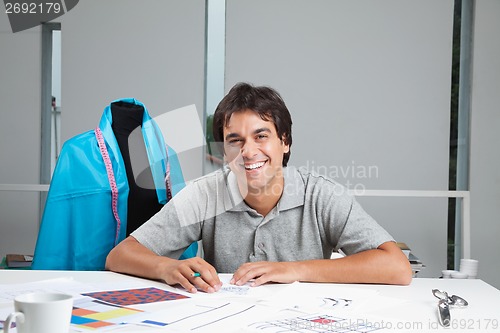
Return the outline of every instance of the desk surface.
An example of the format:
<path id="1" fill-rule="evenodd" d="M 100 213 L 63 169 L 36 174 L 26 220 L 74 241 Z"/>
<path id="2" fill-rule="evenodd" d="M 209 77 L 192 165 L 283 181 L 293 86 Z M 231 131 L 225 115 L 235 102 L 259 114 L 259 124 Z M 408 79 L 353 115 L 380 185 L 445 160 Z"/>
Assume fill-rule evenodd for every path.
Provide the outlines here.
<path id="1" fill-rule="evenodd" d="M 468 280 L 452 279 L 437 279 L 415 278 L 409 286 L 342 284 L 307 284 L 303 283 L 291 285 L 277 284 L 267 285 L 254 288 L 260 296 L 269 294 L 271 303 L 290 293 L 288 291 L 299 293 L 296 298 L 297 303 L 318 291 L 333 292 L 341 290 L 345 294 L 359 295 L 363 291 L 374 296 L 363 300 L 363 306 L 351 311 L 336 311 L 341 316 L 374 321 L 370 323 L 377 328 L 376 332 L 402 331 L 429 332 L 444 330 L 437 322 L 437 300 L 432 294 L 432 289 L 436 288 L 462 297 L 470 303 L 466 308 L 451 308 L 452 331 L 472 332 L 479 331 L 500 333 L 500 291 L 479 279 Z M 58 278 L 70 278 L 77 282 L 93 284 L 97 283 L 121 286 L 128 283 L 133 287 L 139 283 L 162 289 L 180 291 L 163 283 L 110 272 L 66 271 L 44 271 L 0 270 L 0 286 L 33 282 Z M 249 329 L 245 323 L 242 327 L 236 327 L 232 323 L 222 331 L 229 332 L 257 331 L 268 332 L 320 332 L 329 331 L 324 327 L 301 327 L 288 330 L 269 326 Z M 187 329 L 172 326 L 160 329 L 148 327 L 126 326 L 111 332 L 183 332 Z M 225 298 L 249 304 L 260 303 L 259 298 L 242 296 L 234 297 L 215 294 L 197 295 L 202 298 L 193 298 L 188 301 L 219 299 Z M 254 316 L 253 321 L 272 321 L 272 316 L 269 318 Z M 218 326 L 217 330 L 191 330 L 195 332 L 222 332 Z M 167 302 L 163 302 L 155 304 L 155 310 L 161 308 Z M 13 306 L 3 303 L 0 307 Z M 314 313 L 320 313 L 321 309 L 315 309 Z"/>

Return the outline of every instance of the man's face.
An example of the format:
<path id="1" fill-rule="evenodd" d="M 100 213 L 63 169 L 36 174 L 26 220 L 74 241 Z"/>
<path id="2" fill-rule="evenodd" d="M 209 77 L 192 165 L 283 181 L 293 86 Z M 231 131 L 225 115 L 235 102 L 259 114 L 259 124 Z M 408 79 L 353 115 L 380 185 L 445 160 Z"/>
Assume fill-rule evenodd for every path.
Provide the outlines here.
<path id="1" fill-rule="evenodd" d="M 281 195 L 283 186 L 282 173 L 282 168 L 283 154 L 289 152 L 289 146 L 282 141 L 278 136 L 273 122 L 264 120 L 256 113 L 251 110 L 245 110 L 232 114 L 227 127 L 223 130 L 225 157 L 231 169 L 237 177 L 239 188 L 243 197 L 248 194 L 255 195 L 272 194 Z"/>

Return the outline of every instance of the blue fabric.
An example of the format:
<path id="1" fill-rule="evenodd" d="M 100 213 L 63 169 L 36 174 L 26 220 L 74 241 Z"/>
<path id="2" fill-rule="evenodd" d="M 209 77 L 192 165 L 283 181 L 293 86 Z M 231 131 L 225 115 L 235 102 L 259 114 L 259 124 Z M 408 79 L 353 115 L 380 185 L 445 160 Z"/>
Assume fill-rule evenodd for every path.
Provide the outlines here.
<path id="1" fill-rule="evenodd" d="M 74 136 L 64 143 L 54 171 L 40 227 L 32 265 L 32 269 L 73 270 L 103 270 L 107 254 L 115 245 L 117 223 L 113 215 L 111 202 L 112 196 L 104 162 L 93 130 Z M 163 137 L 156 123 L 150 116 L 145 106 L 135 99 L 115 100 L 144 106 L 142 131 L 159 203 L 165 204 L 167 200 L 165 181 L 166 162 L 170 162 L 170 171 L 173 196 L 184 187 L 184 179 L 176 153 L 169 146 L 167 154 Z M 118 238 L 118 243 L 126 237 L 127 205 L 129 189 L 124 163 L 115 137 L 111 127 L 112 119 L 110 106 L 106 107 L 99 123 L 111 162 L 118 190 L 118 212 L 121 222 Z M 180 258 L 183 259 L 195 256 L 198 249 L 197 243 L 193 243 Z"/>

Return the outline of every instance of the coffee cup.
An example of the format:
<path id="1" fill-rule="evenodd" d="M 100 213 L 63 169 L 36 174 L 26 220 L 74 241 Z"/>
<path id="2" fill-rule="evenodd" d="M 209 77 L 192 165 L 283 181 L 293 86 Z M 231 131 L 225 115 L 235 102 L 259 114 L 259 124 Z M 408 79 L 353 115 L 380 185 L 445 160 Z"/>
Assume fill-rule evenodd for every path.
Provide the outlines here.
<path id="1" fill-rule="evenodd" d="M 478 260 L 470 259 L 461 259 L 460 262 L 460 272 L 462 272 L 466 274 L 471 278 L 476 278 L 476 277 L 478 273 Z"/>
<path id="2" fill-rule="evenodd" d="M 456 279 L 467 279 L 468 277 L 469 276 L 465 273 L 458 271 L 456 271 L 451 273 L 451 278 Z"/>
<path id="3" fill-rule="evenodd" d="M 73 296 L 60 293 L 41 292 L 18 295 L 14 300 L 14 311 L 9 315 L 4 323 L 4 332 L 9 333 L 12 322 L 16 322 L 17 333 L 68 333 L 70 325 L 73 305 Z"/>
<path id="4" fill-rule="evenodd" d="M 443 270 L 442 273 L 442 277 L 446 279 L 447 279 L 451 278 L 453 273 L 457 271 L 454 270 Z"/>

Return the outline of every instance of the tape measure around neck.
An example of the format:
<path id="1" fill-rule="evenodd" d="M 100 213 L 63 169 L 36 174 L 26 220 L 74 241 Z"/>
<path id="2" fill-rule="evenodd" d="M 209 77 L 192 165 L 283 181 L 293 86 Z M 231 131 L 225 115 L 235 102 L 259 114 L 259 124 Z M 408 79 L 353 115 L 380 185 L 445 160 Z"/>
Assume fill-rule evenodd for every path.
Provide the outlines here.
<path id="1" fill-rule="evenodd" d="M 167 202 L 171 200 L 172 196 L 171 177 L 170 170 L 170 166 L 168 154 L 168 147 L 166 144 L 166 167 L 165 180 L 166 190 Z"/>
<path id="2" fill-rule="evenodd" d="M 113 171 L 112 165 L 104 140 L 103 135 L 99 127 L 98 126 L 94 131 L 97 139 L 101 155 L 104 161 L 107 175 L 109 183 L 111 188 L 112 198 L 112 212 L 116 222 L 115 246 L 118 244 L 121 225 L 121 221 L 119 216 L 117 207 L 118 203 L 118 190 L 116 182 Z"/>

